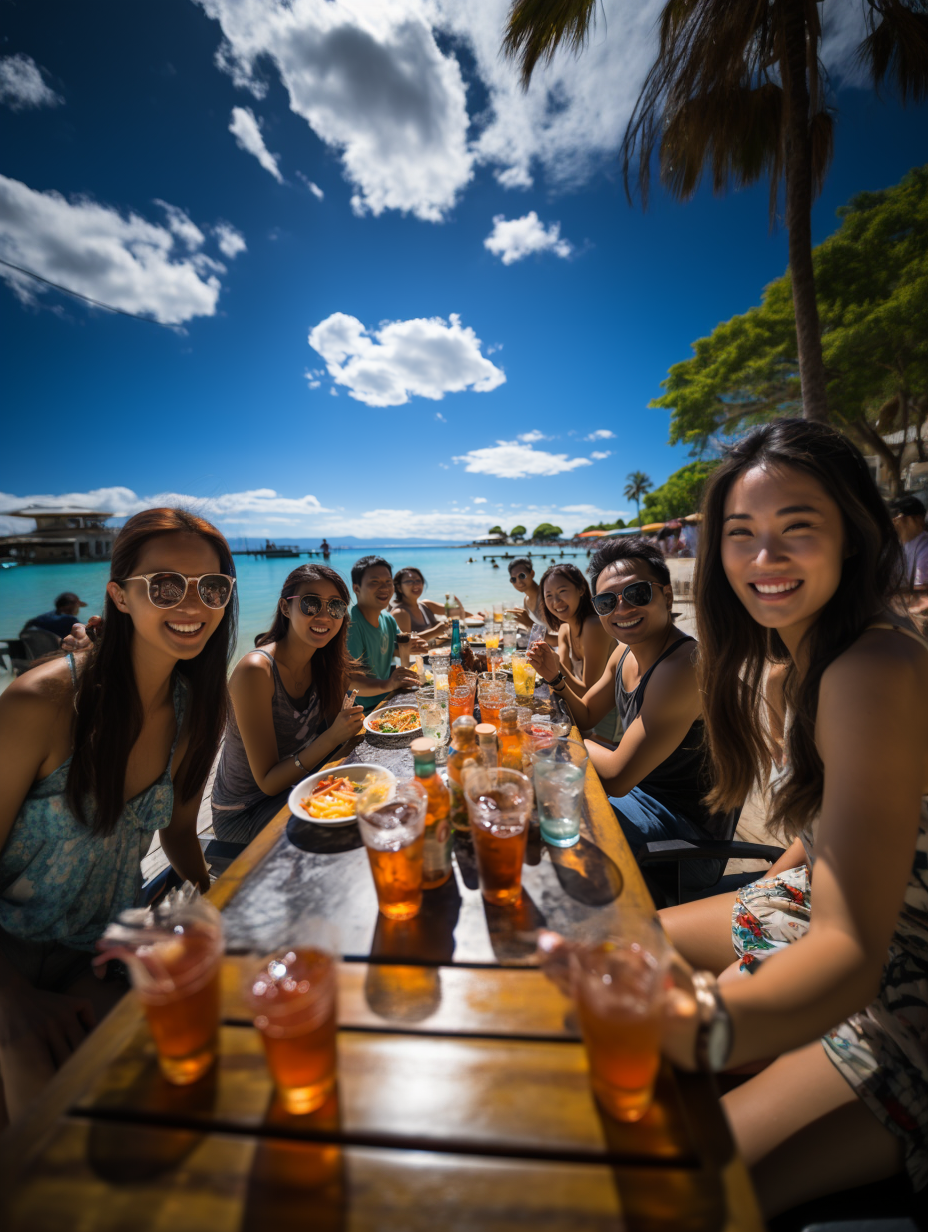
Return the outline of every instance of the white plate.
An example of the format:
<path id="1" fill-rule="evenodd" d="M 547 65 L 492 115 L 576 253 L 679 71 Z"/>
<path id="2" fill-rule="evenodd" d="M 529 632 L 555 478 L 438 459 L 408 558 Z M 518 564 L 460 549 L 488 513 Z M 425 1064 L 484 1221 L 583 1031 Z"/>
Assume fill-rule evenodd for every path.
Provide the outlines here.
<path id="1" fill-rule="evenodd" d="M 478 627 L 482 626 L 487 622 L 481 617 L 467 617 L 464 621 L 464 625 L 471 627 Z"/>
<path id="2" fill-rule="evenodd" d="M 384 707 L 373 711 L 363 721 L 364 728 L 374 736 L 386 740 L 400 740 L 417 736 L 422 734 L 421 726 L 399 733 L 382 732 L 370 727 L 370 720 L 374 718 L 381 719 L 386 717 L 391 711 L 410 710 L 417 710 L 416 705 L 404 705 Z"/>
<path id="3" fill-rule="evenodd" d="M 332 775 L 345 778 L 357 782 L 362 782 L 371 773 L 391 784 L 396 782 L 396 776 L 384 767 L 370 763 L 355 763 L 327 770 L 320 771 L 302 780 L 291 791 L 288 802 L 291 813 L 295 816 L 316 825 L 327 827 L 336 827 L 355 823 L 356 813 L 348 817 L 332 818 L 317 818 L 310 816 L 301 804 L 301 800 L 311 794 L 313 788 L 322 778 Z"/>

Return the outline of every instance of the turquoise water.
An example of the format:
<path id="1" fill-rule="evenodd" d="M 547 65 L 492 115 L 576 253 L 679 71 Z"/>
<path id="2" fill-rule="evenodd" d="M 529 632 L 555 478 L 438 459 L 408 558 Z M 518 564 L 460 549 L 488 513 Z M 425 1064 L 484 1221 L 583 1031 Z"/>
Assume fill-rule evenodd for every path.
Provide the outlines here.
<path id="1" fill-rule="evenodd" d="M 512 606 L 518 594 L 509 583 L 505 560 L 496 570 L 477 548 L 393 547 L 373 550 L 390 562 L 395 571 L 406 566 L 418 566 L 428 582 L 426 597 L 442 604 L 445 591 L 456 593 L 470 611 L 500 601 Z M 15 635 L 28 619 L 53 608 L 55 595 L 70 589 L 89 605 L 81 613 L 86 616 L 102 612 L 108 568 L 107 562 L 67 565 L 26 565 L 0 571 L 0 638 Z M 297 563 L 308 563 L 309 557 L 293 560 L 272 560 L 236 555 L 241 620 L 236 659 L 253 647 L 255 636 L 269 627 L 284 578 Z M 350 584 L 350 565 L 365 551 L 333 550 L 329 564 Z M 535 555 L 536 576 L 540 575 L 551 558 Z M 587 554 L 570 558 L 585 571 Z"/>

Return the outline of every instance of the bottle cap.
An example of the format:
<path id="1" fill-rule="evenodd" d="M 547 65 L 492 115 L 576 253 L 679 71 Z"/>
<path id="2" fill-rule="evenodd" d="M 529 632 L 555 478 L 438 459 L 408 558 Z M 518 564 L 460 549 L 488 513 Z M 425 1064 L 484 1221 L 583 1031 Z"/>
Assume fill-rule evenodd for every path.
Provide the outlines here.
<path id="1" fill-rule="evenodd" d="M 490 736 L 495 737 L 497 733 L 494 725 L 489 723 L 481 723 L 476 726 L 475 732 L 478 738 Z"/>
<path id="2" fill-rule="evenodd" d="M 462 733 L 466 731 L 473 732 L 477 727 L 476 721 L 471 715 L 462 715 L 455 720 L 452 725 L 452 731 Z"/>
<path id="3" fill-rule="evenodd" d="M 434 754 L 436 750 L 436 743 L 433 739 L 426 737 L 419 737 L 411 742 L 410 748 L 413 755 L 423 755 Z"/>

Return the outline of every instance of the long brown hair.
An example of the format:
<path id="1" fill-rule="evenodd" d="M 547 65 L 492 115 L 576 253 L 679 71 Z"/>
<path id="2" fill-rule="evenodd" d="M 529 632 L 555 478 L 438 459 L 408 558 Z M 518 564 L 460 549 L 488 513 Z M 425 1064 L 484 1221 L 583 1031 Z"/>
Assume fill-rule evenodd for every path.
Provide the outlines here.
<path id="1" fill-rule="evenodd" d="M 416 567 L 406 567 L 399 570 L 393 578 L 394 588 L 394 596 L 393 603 L 400 605 L 405 602 L 402 593 L 402 585 L 410 581 L 416 576 L 422 581 L 424 589 L 427 587 L 427 583 L 421 571 Z"/>
<path id="2" fill-rule="evenodd" d="M 339 710 L 347 688 L 349 670 L 354 666 L 347 649 L 349 620 L 347 614 L 334 638 L 313 655 L 313 682 L 318 693 L 323 714 L 329 715 Z M 271 629 L 255 637 L 256 648 L 286 639 L 290 626 L 290 618 L 284 614 L 280 600 L 294 595 L 300 585 L 313 581 L 328 581 L 334 585 L 343 601 L 350 605 L 350 596 L 346 583 L 335 570 L 325 565 L 305 564 L 294 569 L 284 581 Z"/>
<path id="3" fill-rule="evenodd" d="M 544 583 L 551 577 L 562 576 L 581 593 L 576 616 L 582 629 L 588 618 L 598 619 L 592 600 L 590 586 L 583 574 L 575 565 L 566 562 L 549 566 L 541 577 L 539 584 L 542 614 L 548 627 L 552 632 L 557 631 L 563 622 L 550 611 L 544 597 Z"/>
<path id="4" fill-rule="evenodd" d="M 773 755 L 762 714 L 764 672 L 769 662 L 787 663 L 786 695 L 791 717 L 787 739 L 787 770 L 773 790 L 768 827 L 792 839 L 811 821 L 821 807 L 824 768 L 813 736 L 822 673 L 891 605 L 903 582 L 902 554 L 892 523 L 862 455 L 847 438 L 826 424 L 787 418 L 758 428 L 732 448 L 707 485 L 696 572 L 696 611 L 699 640 L 699 682 L 704 698 L 705 728 L 714 769 L 714 787 L 706 799 L 711 810 L 724 811 L 743 804 L 753 784 L 767 782 Z M 797 468 L 814 478 L 841 509 L 846 551 L 839 584 L 806 635 L 809 667 L 800 680 L 778 631 L 765 629 L 753 620 L 732 589 L 722 565 L 721 552 L 725 500 L 734 481 L 748 470 L 761 465 Z"/>
<path id="5" fill-rule="evenodd" d="M 97 835 L 106 836 L 114 830 L 124 806 L 125 778 L 129 755 L 141 732 L 144 719 L 130 654 L 134 629 L 131 617 L 120 611 L 108 593 L 105 600 L 103 632 L 95 646 L 81 659 L 75 700 L 74 751 L 67 778 L 67 798 L 74 815 Z M 238 607 L 236 588 L 217 628 L 196 658 L 177 662 L 175 669 L 188 681 L 189 746 L 184 761 L 186 768 L 174 785 L 184 801 L 193 798 L 205 783 L 222 738 L 228 711 L 227 672 L 236 641 Z M 133 575 L 142 547 L 154 537 L 180 533 L 200 535 L 218 551 L 221 572 L 235 577 L 232 554 L 226 539 L 212 524 L 190 512 L 176 508 L 155 508 L 138 513 L 127 521 L 114 542 L 109 579 L 119 582 Z M 93 812 L 88 822 L 87 809 Z"/>

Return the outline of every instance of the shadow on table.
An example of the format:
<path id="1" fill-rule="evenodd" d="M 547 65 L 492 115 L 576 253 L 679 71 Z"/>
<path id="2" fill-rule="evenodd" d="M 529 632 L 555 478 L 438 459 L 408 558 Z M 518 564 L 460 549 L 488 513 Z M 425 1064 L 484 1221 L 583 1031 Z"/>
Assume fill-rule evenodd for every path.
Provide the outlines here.
<path id="1" fill-rule="evenodd" d="M 617 864 L 597 846 L 581 836 L 578 843 L 568 848 L 548 847 L 548 853 L 562 890 L 574 900 L 590 906 L 603 906 L 616 900 L 620 895 L 624 884 L 621 872 Z"/>
<path id="2" fill-rule="evenodd" d="M 345 852 L 359 848 L 364 845 L 356 822 L 349 825 L 334 827 L 319 826 L 291 815 L 286 828 L 287 837 L 291 844 L 303 852 L 330 854 Z"/>
<path id="3" fill-rule="evenodd" d="M 494 955 L 499 962 L 524 965 L 535 963 L 537 931 L 546 927 L 546 919 L 523 885 L 520 901 L 510 906 L 501 906 L 483 901 L 488 932 Z"/>

